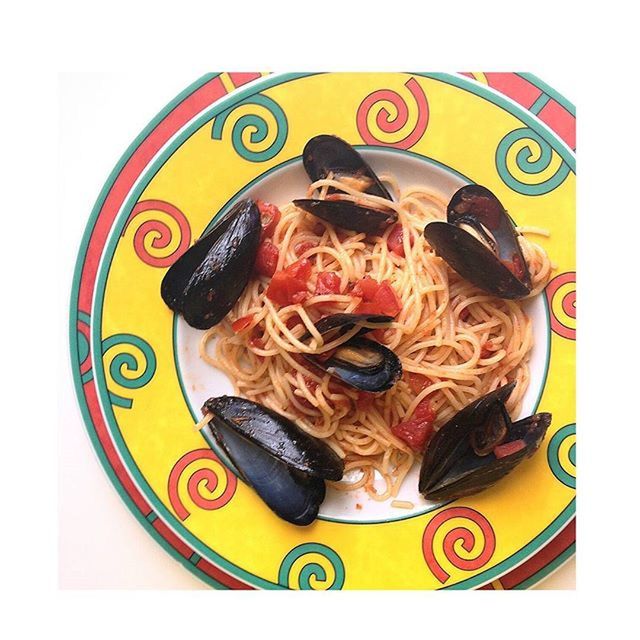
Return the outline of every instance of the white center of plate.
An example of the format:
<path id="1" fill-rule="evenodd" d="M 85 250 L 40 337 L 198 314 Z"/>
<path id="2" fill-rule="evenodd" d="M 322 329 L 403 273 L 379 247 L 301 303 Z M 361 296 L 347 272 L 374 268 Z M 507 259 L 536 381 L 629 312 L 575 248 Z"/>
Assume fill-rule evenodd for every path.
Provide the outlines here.
<path id="1" fill-rule="evenodd" d="M 327 494 L 318 514 L 321 518 L 343 522 L 374 522 L 399 520 L 429 511 L 439 505 L 422 499 L 418 491 L 419 464 L 416 463 L 405 479 L 396 500 L 414 503 L 413 509 L 393 508 L 390 501 L 382 502 L 371 499 L 363 489 L 347 492 L 327 488 Z M 176 358 L 184 392 L 193 414 L 199 418 L 204 401 L 210 397 L 233 393 L 233 386 L 227 377 L 201 360 L 199 356 L 199 345 L 203 332 L 188 326 L 180 316 L 177 323 Z M 402 189 L 418 185 L 436 189 L 448 200 L 456 190 L 468 182 L 456 173 L 418 156 L 389 150 L 362 150 L 362 154 L 378 174 L 393 173 Z M 521 418 L 530 415 L 535 411 L 545 380 L 549 339 L 548 319 L 543 297 L 539 295 L 533 300 L 525 303 L 525 311 L 533 322 L 534 344 L 530 357 L 530 384 L 523 400 Z M 300 160 L 277 169 L 238 195 L 238 199 L 249 197 L 264 200 L 281 206 L 305 195 L 309 180 Z M 378 489 L 384 490 L 385 482 L 378 478 Z"/>

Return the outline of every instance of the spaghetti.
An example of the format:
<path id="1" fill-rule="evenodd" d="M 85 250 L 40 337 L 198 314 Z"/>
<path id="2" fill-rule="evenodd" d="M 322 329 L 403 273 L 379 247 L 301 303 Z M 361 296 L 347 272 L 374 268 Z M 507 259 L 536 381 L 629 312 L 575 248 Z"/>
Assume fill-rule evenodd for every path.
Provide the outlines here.
<path id="1" fill-rule="evenodd" d="M 438 192 L 419 186 L 401 192 L 393 176 L 380 176 L 395 194 L 395 202 L 362 193 L 353 181 L 341 182 L 330 176 L 311 185 L 308 193 L 326 197 L 349 200 L 365 206 L 395 209 L 399 222 L 378 237 L 340 229 L 289 204 L 281 208 L 281 217 L 273 232 L 273 245 L 278 248 L 277 271 L 305 258 L 312 264 L 306 301 L 280 306 L 266 296 L 270 277 L 254 276 L 227 317 L 203 335 L 199 353 L 205 361 L 228 374 L 237 393 L 287 416 L 310 434 L 323 440 L 344 459 L 347 480 L 331 484 L 340 491 L 364 488 L 375 501 L 394 498 L 418 453 L 392 431 L 393 426 L 410 420 L 418 408 L 428 403 L 436 430 L 471 401 L 513 380 L 517 384 L 506 405 L 512 417 L 518 414 L 529 380 L 528 358 L 533 344 L 532 326 L 521 301 L 505 300 L 488 295 L 464 280 L 433 252 L 422 234 L 426 222 L 446 218 L 446 202 Z M 323 316 L 335 313 L 356 313 L 362 299 L 349 292 L 366 276 L 390 284 L 400 303 L 400 311 L 388 328 L 376 330 L 374 337 L 398 354 L 403 367 L 403 377 L 390 391 L 374 396 L 349 388 L 303 359 L 302 354 L 325 354 L 357 333 L 357 328 L 326 343 L 313 325 Z M 524 236 L 529 233 L 544 234 L 544 230 L 520 228 L 520 243 L 532 277 L 532 297 L 546 286 L 553 268 L 544 250 Z M 338 293 L 314 293 L 319 274 L 332 272 L 339 281 Z M 402 245 L 397 251 L 390 250 L 390 234 Z M 375 483 L 380 476 L 385 481 L 383 490 Z M 216 337 L 215 352 L 208 344 Z M 305 333 L 311 334 L 311 339 L 300 340 Z"/>

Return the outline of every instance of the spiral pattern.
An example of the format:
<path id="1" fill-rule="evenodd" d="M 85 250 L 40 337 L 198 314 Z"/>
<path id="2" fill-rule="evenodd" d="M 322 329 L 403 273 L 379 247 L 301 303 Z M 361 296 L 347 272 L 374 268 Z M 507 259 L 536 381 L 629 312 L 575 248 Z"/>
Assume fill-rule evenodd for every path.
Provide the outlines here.
<path id="1" fill-rule="evenodd" d="M 122 235 L 126 235 L 131 226 L 135 226 L 138 221 L 142 220 L 135 230 L 133 240 L 134 249 L 136 254 L 144 263 L 154 267 L 166 267 L 172 265 L 189 247 L 191 240 L 191 230 L 186 216 L 175 206 L 162 200 L 147 200 L 136 203 L 127 221 Z M 151 212 L 156 215 L 150 218 Z"/>
<path id="2" fill-rule="evenodd" d="M 576 488 L 576 425 L 573 423 L 565 426 L 558 430 L 550 440 L 547 452 L 548 463 L 555 477 L 561 482 L 568 487 L 574 489 Z"/>
<path id="3" fill-rule="evenodd" d="M 436 578 L 443 584 L 449 579 L 450 575 L 439 560 L 441 556 L 455 568 L 466 571 L 473 571 L 479 569 L 487 564 L 493 556 L 496 546 L 495 534 L 491 525 L 483 515 L 473 509 L 465 507 L 452 507 L 439 512 L 428 524 L 425 529 L 422 541 L 423 556 L 428 567 Z M 477 541 L 475 532 L 462 524 L 448 530 L 443 536 L 441 529 L 455 519 L 466 520 L 474 523 L 480 530 L 482 538 Z M 474 556 L 467 558 L 460 555 L 460 549 L 469 554 Z"/>
<path id="4" fill-rule="evenodd" d="M 534 131 L 528 128 L 519 128 L 507 134 L 500 142 L 496 151 L 496 165 L 498 173 L 505 184 L 520 194 L 534 196 L 541 195 L 551 192 L 561 184 L 570 173 L 570 167 L 555 153 L 550 144 Z"/>
<path id="5" fill-rule="evenodd" d="M 557 334 L 564 338 L 571 340 L 576 340 L 576 272 L 565 272 L 555 277 L 550 281 L 545 290 L 550 310 L 551 329 Z"/>
<path id="6" fill-rule="evenodd" d="M 183 475 L 187 471 L 186 490 L 187 494 L 194 505 L 200 509 L 209 510 L 217 510 L 229 503 L 235 493 L 237 485 L 237 478 L 226 468 L 215 454 L 209 449 L 198 449 L 189 452 L 181 457 L 174 465 L 169 475 L 168 482 L 168 493 L 171 506 L 179 518 L 184 521 L 191 513 L 185 505 L 180 495 L 179 487 L 184 485 Z M 206 461 L 208 466 L 196 468 L 194 463 Z"/>
<path id="7" fill-rule="evenodd" d="M 395 91 L 388 89 L 380 89 L 368 95 L 359 106 L 356 117 L 356 122 L 359 133 L 366 144 L 395 147 L 402 149 L 408 149 L 417 143 L 425 133 L 429 119 L 429 106 L 427 98 L 422 88 L 415 78 L 410 78 L 405 84 L 415 103 L 415 124 L 411 127 L 409 123 L 409 115 L 410 109 L 405 99 Z M 377 129 L 372 131 L 374 121 Z"/>
<path id="8" fill-rule="evenodd" d="M 90 315 L 82 311 L 78 311 L 77 334 L 77 342 L 78 360 L 80 367 L 81 380 L 83 384 L 92 379 L 93 375 L 90 354 Z"/>
<path id="9" fill-rule="evenodd" d="M 115 334 L 102 342 L 103 357 L 106 365 L 108 360 L 107 353 L 117 347 L 125 346 L 126 350 L 117 354 L 111 358 L 108 367 L 109 374 L 113 382 L 126 389 L 138 389 L 146 385 L 152 378 L 156 370 L 156 358 L 152 348 L 145 340 L 131 334 Z M 125 408 L 131 408 L 133 401 L 110 391 L 110 398 L 114 405 Z M 141 355 L 144 362 L 143 368 L 140 367 L 139 359 Z M 133 373 L 133 376 L 126 376 L 125 372 Z"/>
<path id="10" fill-rule="evenodd" d="M 231 139 L 234 149 L 239 156 L 251 162 L 264 162 L 274 157 L 282 150 L 288 135 L 288 124 L 286 116 L 281 107 L 272 99 L 261 94 L 257 94 L 222 112 L 215 117 L 212 127 L 211 137 L 215 140 L 221 140 L 226 121 L 234 118 L 234 112 L 243 112 L 235 121 L 232 126 Z M 258 108 L 258 113 L 249 113 L 243 108 L 249 105 Z"/>
<path id="11" fill-rule="evenodd" d="M 311 590 L 341 590 L 345 580 L 345 570 L 343 562 L 337 553 L 327 546 L 319 543 L 306 543 L 293 548 L 284 558 L 279 569 L 278 582 L 281 586 L 292 589 Z"/>

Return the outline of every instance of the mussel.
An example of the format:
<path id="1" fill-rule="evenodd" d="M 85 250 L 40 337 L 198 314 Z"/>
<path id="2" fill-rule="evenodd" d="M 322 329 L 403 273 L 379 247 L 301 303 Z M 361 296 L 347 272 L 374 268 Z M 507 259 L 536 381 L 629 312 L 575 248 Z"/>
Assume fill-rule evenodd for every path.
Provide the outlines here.
<path id="1" fill-rule="evenodd" d="M 476 286 L 493 295 L 508 299 L 515 299 L 527 296 L 531 290 L 531 277 L 518 240 L 518 235 L 513 223 L 497 197 L 488 189 L 479 185 L 468 185 L 456 191 L 447 208 L 447 222 L 439 221 L 430 222 L 424 229 L 424 236 L 437 253 L 461 276 Z"/>
<path id="2" fill-rule="evenodd" d="M 251 200 L 242 200 L 233 207 L 214 227 L 211 231 L 204 235 L 173 264 L 164 276 L 161 286 L 161 295 L 167 306 L 177 313 L 181 313 L 188 324 L 199 329 L 207 329 L 220 322 L 233 306 L 247 285 L 256 256 L 260 239 L 260 215 L 257 205 Z"/>
<path id="3" fill-rule="evenodd" d="M 203 415 L 209 414 L 213 417 L 203 429 L 222 449 L 239 473 L 243 481 L 252 487 L 269 508 L 284 520 L 296 525 L 304 526 L 316 519 L 320 506 L 325 496 L 325 480 L 341 480 L 344 470 L 344 464 L 337 454 L 327 445 L 303 431 L 293 422 L 266 407 L 243 398 L 230 396 L 207 399 L 202 408 Z"/>
<path id="4" fill-rule="evenodd" d="M 508 474 L 523 460 L 533 455 L 538 449 L 551 422 L 551 413 L 539 413 L 515 422 L 511 421 L 504 404 L 513 390 L 515 383 L 510 383 L 476 400 L 464 408 L 439 429 L 430 441 L 424 456 L 420 472 L 419 491 L 425 498 L 435 501 L 444 501 L 477 493 L 491 486 Z"/>
<path id="5" fill-rule="evenodd" d="M 392 201 L 392 197 L 369 165 L 352 146 L 337 136 L 327 135 L 318 135 L 308 141 L 303 151 L 303 165 L 312 182 L 332 176 L 346 185 L 364 194 L 372 195 Z M 341 200 L 336 188 L 329 188 L 326 199 L 298 199 L 293 201 L 296 206 L 326 221 L 343 228 L 371 234 L 381 233 L 390 225 L 397 221 L 397 213 L 388 207 L 362 206 L 351 201 Z"/>
<path id="6" fill-rule="evenodd" d="M 366 392 L 379 392 L 389 390 L 402 375 L 402 366 L 396 354 L 385 346 L 377 342 L 360 336 L 374 329 L 386 326 L 393 321 L 392 317 L 381 315 L 353 314 L 340 313 L 325 317 L 316 323 L 315 327 L 327 343 L 355 327 L 360 326 L 358 333 L 331 352 L 330 356 L 303 354 L 311 363 L 350 386 Z M 309 332 L 300 337 L 303 341 L 312 336 Z"/>

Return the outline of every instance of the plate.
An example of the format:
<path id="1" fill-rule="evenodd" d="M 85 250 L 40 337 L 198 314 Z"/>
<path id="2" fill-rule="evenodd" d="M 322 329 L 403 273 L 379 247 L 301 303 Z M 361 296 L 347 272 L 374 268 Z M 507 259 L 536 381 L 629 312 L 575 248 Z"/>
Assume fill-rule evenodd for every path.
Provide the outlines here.
<path id="1" fill-rule="evenodd" d="M 79 252 L 71 308 L 71 355 L 79 400 L 92 441 L 111 479 L 136 516 L 161 544 L 195 573 L 214 586 L 237 588 L 380 589 L 525 588 L 572 553 L 575 488 L 575 162 L 571 130 L 557 113 L 568 104 L 550 88 L 531 76 L 511 74 L 358 73 L 264 75 L 226 73 L 203 76 L 166 107 L 128 149 L 101 192 Z M 402 184 L 426 183 L 450 194 L 464 183 L 477 182 L 492 188 L 521 224 L 547 228 L 552 236 L 541 240 L 557 267 L 545 293 L 528 304 L 536 339 L 531 361 L 532 379 L 522 412 L 551 411 L 555 418 L 540 452 L 517 469 L 508 481 L 478 495 L 441 506 L 415 500 L 415 476 L 402 486 L 417 507 L 407 512 L 356 494 L 330 494 L 316 523 L 302 529 L 277 519 L 192 428 L 203 399 L 232 390 L 229 381 L 197 359 L 199 334 L 166 308 L 159 297 L 159 284 L 169 265 L 199 236 L 217 214 L 245 195 L 283 203 L 303 193 L 308 183 L 299 158 L 305 142 L 315 134 L 333 132 L 355 145 L 374 167 L 394 172 Z"/>

